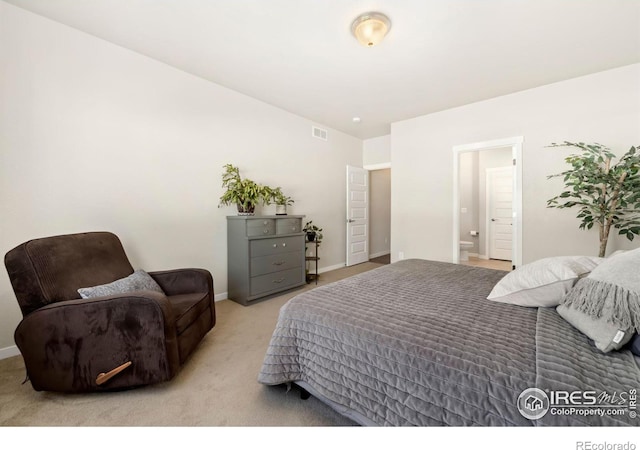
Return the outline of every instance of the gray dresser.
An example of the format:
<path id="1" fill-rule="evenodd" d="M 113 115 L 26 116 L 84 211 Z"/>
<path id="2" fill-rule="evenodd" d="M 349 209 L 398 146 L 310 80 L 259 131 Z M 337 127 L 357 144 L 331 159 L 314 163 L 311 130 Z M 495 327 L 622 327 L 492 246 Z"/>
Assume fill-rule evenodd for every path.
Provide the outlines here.
<path id="1" fill-rule="evenodd" d="M 306 284 L 305 275 L 305 235 L 302 229 L 302 219 L 306 216 L 277 215 L 273 216 L 227 216 L 228 298 L 246 306 L 258 300 L 286 290 Z"/>

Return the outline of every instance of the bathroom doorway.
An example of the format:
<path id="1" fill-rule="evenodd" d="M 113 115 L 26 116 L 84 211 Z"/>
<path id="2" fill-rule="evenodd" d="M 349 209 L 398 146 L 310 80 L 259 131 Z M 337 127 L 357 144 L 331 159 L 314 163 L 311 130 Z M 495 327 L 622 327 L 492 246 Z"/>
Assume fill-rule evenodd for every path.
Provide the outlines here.
<path id="1" fill-rule="evenodd" d="M 522 233 L 521 219 L 522 175 L 521 166 L 522 136 L 505 139 L 454 146 L 454 197 L 453 262 L 463 264 L 507 270 L 511 270 L 522 263 L 521 253 Z"/>

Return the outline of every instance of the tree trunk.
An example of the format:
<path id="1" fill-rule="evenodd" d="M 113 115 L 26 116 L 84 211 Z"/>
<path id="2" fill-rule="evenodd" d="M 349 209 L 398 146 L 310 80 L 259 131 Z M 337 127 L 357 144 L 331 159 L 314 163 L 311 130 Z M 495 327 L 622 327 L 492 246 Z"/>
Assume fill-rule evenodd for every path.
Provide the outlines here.
<path id="1" fill-rule="evenodd" d="M 605 257 L 605 254 L 609 235 L 611 226 L 613 222 L 613 216 L 615 213 L 619 199 L 620 191 L 622 184 L 627 176 L 627 172 L 624 172 L 620 177 L 612 194 L 611 195 L 611 201 L 610 205 L 608 209 L 611 215 L 606 221 L 606 223 L 600 223 L 600 246 L 599 257 Z"/>
<path id="2" fill-rule="evenodd" d="M 606 249 L 610 232 L 611 227 L 613 220 L 612 218 L 609 218 L 605 224 L 601 224 L 600 233 L 600 242 L 599 257 L 605 257 Z"/>
<path id="3" fill-rule="evenodd" d="M 605 238 L 600 241 L 599 257 L 605 257 L 606 250 L 608 239 L 606 236 Z"/>

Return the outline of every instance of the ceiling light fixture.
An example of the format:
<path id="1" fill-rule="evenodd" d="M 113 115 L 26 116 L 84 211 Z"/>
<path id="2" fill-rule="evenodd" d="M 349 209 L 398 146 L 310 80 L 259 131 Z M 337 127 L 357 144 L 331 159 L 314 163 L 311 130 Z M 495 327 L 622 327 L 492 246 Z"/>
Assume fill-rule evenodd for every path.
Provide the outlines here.
<path id="1" fill-rule="evenodd" d="M 380 43 L 391 27 L 391 23 L 388 17 L 381 13 L 375 12 L 368 12 L 357 17 L 353 22 L 351 26 L 351 30 L 353 34 L 360 43 L 365 46 L 370 47 L 374 46 Z"/>

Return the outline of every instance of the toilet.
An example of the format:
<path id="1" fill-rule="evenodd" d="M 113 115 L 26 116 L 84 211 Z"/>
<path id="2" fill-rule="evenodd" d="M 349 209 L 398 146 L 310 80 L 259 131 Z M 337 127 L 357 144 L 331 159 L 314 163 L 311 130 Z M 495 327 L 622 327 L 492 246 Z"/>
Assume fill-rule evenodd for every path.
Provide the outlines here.
<path id="1" fill-rule="evenodd" d="M 473 248 L 474 245 L 473 242 L 467 241 L 460 241 L 460 261 L 468 261 L 469 259 L 469 249 Z"/>

